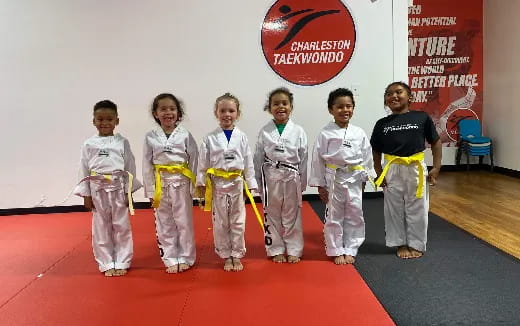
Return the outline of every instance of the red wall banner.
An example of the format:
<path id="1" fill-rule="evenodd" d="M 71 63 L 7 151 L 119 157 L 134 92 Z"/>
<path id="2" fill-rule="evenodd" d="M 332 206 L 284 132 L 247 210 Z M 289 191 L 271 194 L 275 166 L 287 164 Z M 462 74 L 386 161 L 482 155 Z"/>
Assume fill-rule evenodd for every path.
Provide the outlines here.
<path id="1" fill-rule="evenodd" d="M 408 17 L 409 35 L 408 44 L 409 66 L 408 70 L 409 82 L 414 98 L 411 109 L 424 111 L 430 114 L 434 121 L 444 146 L 453 146 L 458 139 L 457 121 L 466 118 L 482 118 L 483 64 L 483 37 L 482 33 L 483 5 L 481 0 L 414 0 L 414 6 L 409 7 Z"/>

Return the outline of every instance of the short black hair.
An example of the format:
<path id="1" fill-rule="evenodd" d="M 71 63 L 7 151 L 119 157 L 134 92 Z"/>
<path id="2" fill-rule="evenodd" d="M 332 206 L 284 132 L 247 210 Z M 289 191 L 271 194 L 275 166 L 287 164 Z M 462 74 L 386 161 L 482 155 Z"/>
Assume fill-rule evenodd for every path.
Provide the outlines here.
<path id="1" fill-rule="evenodd" d="M 109 100 L 103 100 L 96 103 L 93 108 L 93 112 L 94 114 L 97 110 L 104 109 L 108 109 L 113 110 L 116 114 L 116 116 L 118 112 L 117 109 L 117 105 L 113 102 Z"/>
<path id="2" fill-rule="evenodd" d="M 350 97 L 354 106 L 355 106 L 354 96 L 352 91 L 346 88 L 338 88 L 329 93 L 328 100 L 328 108 L 331 109 L 337 97 Z"/>

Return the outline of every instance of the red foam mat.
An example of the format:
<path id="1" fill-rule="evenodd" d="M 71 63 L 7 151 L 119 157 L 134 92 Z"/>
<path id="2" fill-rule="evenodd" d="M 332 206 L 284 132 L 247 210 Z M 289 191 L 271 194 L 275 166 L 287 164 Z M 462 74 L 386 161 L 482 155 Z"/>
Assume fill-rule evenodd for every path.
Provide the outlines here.
<path id="1" fill-rule="evenodd" d="M 92 256 L 90 232 L 90 215 L 86 213 L 62 214 L 0 218 L 0 242 L 2 249 L 0 264 L 0 325 L 94 325 L 98 324 L 133 325 L 167 324 L 172 325 L 268 325 L 309 325 L 314 324 L 393 325 L 393 322 L 356 271 L 352 266 L 336 266 L 324 255 L 322 225 L 309 205 L 304 203 L 304 218 L 305 246 L 303 262 L 296 264 L 276 264 L 266 259 L 262 233 L 248 206 L 248 222 L 246 234 L 247 255 L 243 262 L 246 270 L 239 272 L 223 272 L 223 263 L 214 252 L 209 213 L 202 213 L 198 208 L 194 209 L 198 260 L 193 270 L 177 275 L 165 274 L 156 246 L 153 216 L 151 210 L 138 210 L 132 221 L 135 251 L 132 269 L 126 277 L 108 278 L 98 272 Z M 44 271 L 43 277 L 35 277 Z"/>

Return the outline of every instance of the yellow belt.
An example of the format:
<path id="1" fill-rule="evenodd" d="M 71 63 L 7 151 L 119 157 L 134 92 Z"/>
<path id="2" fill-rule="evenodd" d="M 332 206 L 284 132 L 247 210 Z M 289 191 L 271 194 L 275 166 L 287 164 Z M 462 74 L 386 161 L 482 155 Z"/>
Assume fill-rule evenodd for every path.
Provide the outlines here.
<path id="1" fill-rule="evenodd" d="M 419 177 L 418 184 L 416 192 L 416 198 L 422 198 L 423 194 L 424 184 L 424 172 L 422 168 L 421 164 L 424 160 L 424 152 L 420 152 L 407 157 L 403 157 L 386 154 L 384 154 L 384 157 L 387 162 L 381 174 L 375 182 L 376 186 L 380 186 L 385 176 L 386 175 L 391 164 L 400 164 L 404 165 L 417 164 L 418 169 L 419 173 Z"/>
<path id="2" fill-rule="evenodd" d="M 261 216 L 257 208 L 253 197 L 249 189 L 245 180 L 242 175 L 242 171 L 226 171 L 219 169 L 213 168 L 209 168 L 206 172 L 206 177 L 205 181 L 206 183 L 205 202 L 204 211 L 211 211 L 212 195 L 212 183 L 210 175 L 227 179 L 241 177 L 243 180 L 244 189 L 248 198 L 250 201 L 257 219 L 263 230 L 264 228 L 263 221 Z"/>
<path id="3" fill-rule="evenodd" d="M 162 184 L 161 171 L 167 172 L 173 174 L 178 173 L 183 175 L 190 179 L 194 187 L 195 185 L 196 178 L 193 173 L 188 167 L 188 163 L 184 163 L 179 165 L 160 165 L 158 164 L 154 165 L 155 171 L 155 188 L 152 206 L 154 208 L 158 208 L 162 197 Z"/>
<path id="4" fill-rule="evenodd" d="M 135 213 L 133 206 L 132 193 L 133 180 L 133 176 L 130 172 L 126 171 L 122 173 L 127 173 L 129 177 L 128 187 L 127 191 L 127 195 L 130 215 L 134 215 Z M 112 182 L 112 174 L 99 174 L 94 171 L 91 171 L 90 175 L 93 176 L 102 176 L 106 181 L 111 182 Z"/>
<path id="5" fill-rule="evenodd" d="M 335 170 L 340 169 L 346 169 L 350 171 L 365 171 L 364 167 L 360 165 L 349 165 L 345 167 L 340 167 L 336 165 L 330 164 L 326 164 L 326 166 L 327 168 Z M 369 176 L 369 181 L 376 190 L 377 190 L 377 188 L 373 179 Z"/>

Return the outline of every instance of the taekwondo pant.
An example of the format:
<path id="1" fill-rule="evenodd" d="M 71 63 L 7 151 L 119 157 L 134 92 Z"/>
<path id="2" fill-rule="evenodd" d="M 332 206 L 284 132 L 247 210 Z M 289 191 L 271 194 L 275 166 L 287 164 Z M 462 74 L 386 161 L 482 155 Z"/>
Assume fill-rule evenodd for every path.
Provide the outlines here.
<path id="1" fill-rule="evenodd" d="M 245 255 L 246 251 L 244 234 L 245 232 L 246 216 L 243 192 L 243 180 L 239 177 L 233 182 L 216 177 L 212 177 L 213 185 L 212 212 L 212 217 L 215 251 L 220 258 L 226 259 L 230 257 L 241 258 Z M 226 187 L 222 187 L 225 183 Z"/>
<path id="2" fill-rule="evenodd" d="M 122 178 L 115 178 L 109 183 L 98 180 L 94 181 L 90 181 L 92 193 L 92 198 L 94 206 L 92 221 L 92 243 L 95 260 L 98 264 L 100 272 L 104 272 L 110 269 L 129 269 L 133 254 L 133 244 L 130 220 L 129 219 L 129 210 L 127 204 L 127 199 Z"/>
<path id="3" fill-rule="evenodd" d="M 294 171 L 284 168 L 277 168 L 269 164 L 263 164 L 264 213 L 265 243 L 266 251 L 268 256 L 274 256 L 286 253 L 292 256 L 301 257 L 302 255 L 304 242 L 302 228 L 301 206 L 302 204 L 301 183 L 298 171 Z"/>
<path id="4" fill-rule="evenodd" d="M 157 239 L 160 252 L 161 258 L 165 266 L 168 267 L 183 263 L 192 266 L 196 258 L 196 251 L 193 227 L 193 201 L 190 192 L 190 185 L 189 181 L 179 185 L 163 180 L 163 185 L 162 189 L 163 195 L 159 207 L 155 209 L 155 218 Z"/>
<path id="5" fill-rule="evenodd" d="M 334 173 L 327 169 L 327 180 L 329 196 L 329 200 L 326 206 L 324 231 L 326 255 L 335 257 L 342 255 L 356 256 L 359 248 L 365 239 L 365 225 L 362 208 L 362 182 L 354 178 L 353 182 L 349 182 L 346 178 L 353 172 L 344 172 L 339 170 Z"/>
<path id="6" fill-rule="evenodd" d="M 417 164 L 404 165 L 400 164 L 391 164 L 385 177 L 387 185 L 384 189 L 384 209 L 386 240 L 386 246 L 393 247 L 406 245 L 422 252 L 426 250 L 428 220 L 429 200 L 429 191 L 426 177 L 428 173 L 426 166 L 423 161 L 421 167 L 424 171 L 424 186 L 422 198 L 416 198 L 416 192 L 418 184 L 418 169 Z"/>

